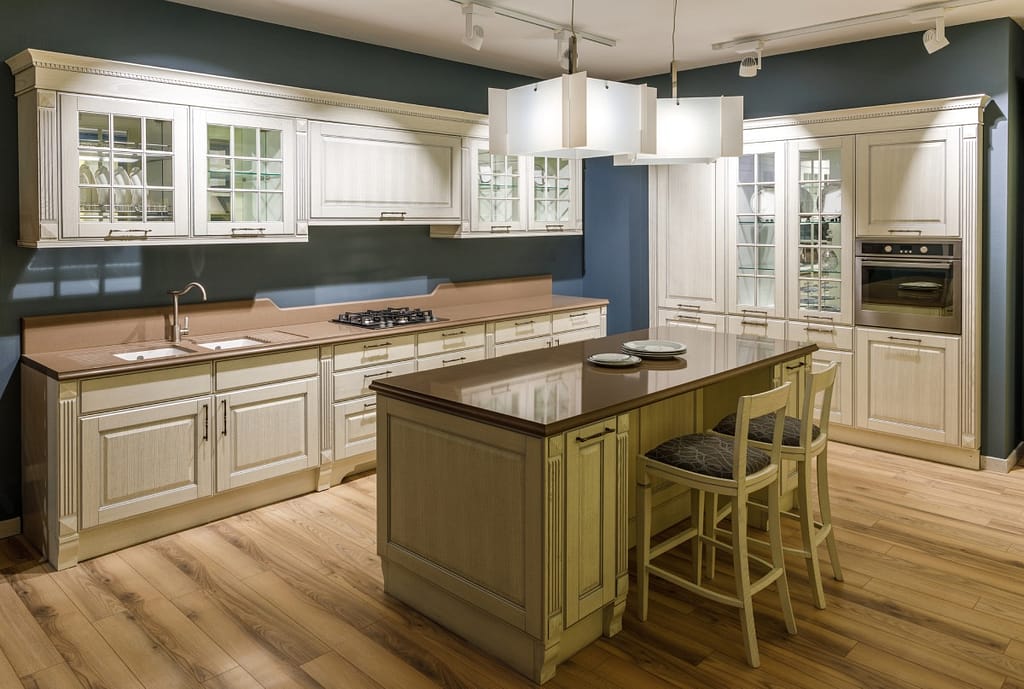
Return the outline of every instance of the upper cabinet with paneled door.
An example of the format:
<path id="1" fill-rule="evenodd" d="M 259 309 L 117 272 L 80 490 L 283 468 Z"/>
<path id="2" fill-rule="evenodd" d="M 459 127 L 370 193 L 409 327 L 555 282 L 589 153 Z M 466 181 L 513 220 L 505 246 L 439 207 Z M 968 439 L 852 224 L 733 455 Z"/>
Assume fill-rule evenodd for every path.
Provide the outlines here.
<path id="1" fill-rule="evenodd" d="M 430 133 L 324 122 L 310 122 L 310 163 L 311 221 L 316 224 L 336 224 L 457 223 L 461 218 L 461 202 L 462 146 L 460 137 Z"/>
<path id="2" fill-rule="evenodd" d="M 431 227 L 431 236 L 437 238 L 471 238 L 521 236 L 555 236 L 582 233 L 582 166 L 580 161 L 554 157 L 499 155 L 490 152 L 485 139 L 467 138 L 464 143 L 463 218 L 459 225 L 437 225 Z"/>
<path id="3" fill-rule="evenodd" d="M 938 127 L 933 128 L 859 135 L 857 141 L 857 235 L 895 237 L 960 236 L 961 129 L 957 127 Z"/>

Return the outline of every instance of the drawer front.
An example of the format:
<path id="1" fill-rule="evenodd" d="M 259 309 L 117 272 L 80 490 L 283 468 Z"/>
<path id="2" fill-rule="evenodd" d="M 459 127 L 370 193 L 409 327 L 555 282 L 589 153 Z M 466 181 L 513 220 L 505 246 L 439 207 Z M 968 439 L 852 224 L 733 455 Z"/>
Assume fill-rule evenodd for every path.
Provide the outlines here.
<path id="1" fill-rule="evenodd" d="M 594 308 L 590 309 L 582 309 L 575 311 L 557 313 L 552 315 L 552 332 L 556 333 L 593 327 L 599 327 L 601 324 L 601 312 L 600 308 Z"/>
<path id="2" fill-rule="evenodd" d="M 417 362 L 417 370 L 422 371 L 451 366 L 481 360 L 485 358 L 485 351 L 484 347 L 478 347 L 471 349 L 465 349 L 457 352 L 440 354 L 432 356 L 419 358 Z"/>
<path id="3" fill-rule="evenodd" d="M 211 365 L 207 363 L 180 367 L 158 369 L 142 372 L 83 380 L 81 384 L 81 414 L 88 414 L 99 411 L 129 407 L 163 401 L 209 394 L 212 389 Z"/>
<path id="4" fill-rule="evenodd" d="M 601 337 L 601 330 L 600 326 L 596 326 L 584 329 L 557 333 L 552 337 L 552 342 L 553 346 L 586 340 Z"/>
<path id="5" fill-rule="evenodd" d="M 550 347 L 552 342 L 550 337 L 541 337 L 496 344 L 494 348 L 495 356 L 500 356 Z"/>
<path id="6" fill-rule="evenodd" d="M 227 360 L 215 362 L 215 386 L 218 391 L 261 385 L 281 381 L 289 380 L 318 375 L 318 349 L 303 349 Z"/>
<path id="7" fill-rule="evenodd" d="M 526 316 L 519 318 L 496 322 L 494 326 L 495 343 L 501 343 L 547 335 L 551 333 L 551 317 L 547 315 L 539 316 Z"/>
<path id="8" fill-rule="evenodd" d="M 334 402 L 372 394 L 369 389 L 369 385 L 375 380 L 413 372 L 417 369 L 415 360 L 406 360 L 398 362 L 391 362 L 378 366 L 356 369 L 333 374 L 334 384 Z"/>
<path id="9" fill-rule="evenodd" d="M 846 350 L 853 350 L 853 328 L 849 326 L 837 326 L 829 324 L 790 321 L 787 328 L 788 334 L 788 339 L 799 342 L 806 341 L 813 342 L 824 348 Z"/>
<path id="10" fill-rule="evenodd" d="M 336 371 L 414 358 L 415 354 L 415 335 L 405 335 L 394 337 L 385 337 L 336 345 L 334 349 L 334 370 Z"/>
<path id="11" fill-rule="evenodd" d="M 478 325 L 460 326 L 419 334 L 417 338 L 417 356 L 422 357 L 484 346 L 485 340 L 485 328 L 483 324 Z"/>
<path id="12" fill-rule="evenodd" d="M 762 317 L 728 316 L 727 329 L 728 334 L 760 336 L 776 339 L 786 339 L 786 322 L 778 319 L 767 319 Z"/>
<path id="13" fill-rule="evenodd" d="M 726 329 L 726 316 L 722 314 L 701 313 L 695 310 L 686 310 L 662 309 L 658 308 L 659 324 L 682 328 L 686 328 L 713 332 L 724 333 Z"/>
<path id="14" fill-rule="evenodd" d="M 334 459 L 337 460 L 374 450 L 376 446 L 376 397 L 365 397 L 333 405 L 333 417 L 334 436 L 333 441 Z"/>

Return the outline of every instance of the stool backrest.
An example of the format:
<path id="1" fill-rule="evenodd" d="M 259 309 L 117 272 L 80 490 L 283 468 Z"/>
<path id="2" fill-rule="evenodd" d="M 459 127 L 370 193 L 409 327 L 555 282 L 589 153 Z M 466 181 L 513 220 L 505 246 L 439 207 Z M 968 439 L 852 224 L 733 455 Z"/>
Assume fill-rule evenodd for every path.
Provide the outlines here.
<path id="1" fill-rule="evenodd" d="M 824 369 L 815 373 L 809 371 L 806 376 L 805 393 L 801 413 L 800 446 L 804 448 L 810 447 L 813 425 L 818 425 L 820 434 L 819 439 L 827 436 L 830 417 L 833 389 L 839 366 L 838 362 L 832 362 Z M 814 419 L 814 407 L 816 399 L 819 394 L 823 395 L 818 418 Z"/>
<path id="2" fill-rule="evenodd" d="M 774 414 L 774 428 L 772 438 L 771 462 L 774 466 L 779 464 L 786 407 L 789 399 L 790 382 L 785 382 L 780 386 L 765 392 L 739 397 L 733 446 L 733 479 L 742 484 L 746 476 L 749 424 L 751 419 L 769 414 Z"/>

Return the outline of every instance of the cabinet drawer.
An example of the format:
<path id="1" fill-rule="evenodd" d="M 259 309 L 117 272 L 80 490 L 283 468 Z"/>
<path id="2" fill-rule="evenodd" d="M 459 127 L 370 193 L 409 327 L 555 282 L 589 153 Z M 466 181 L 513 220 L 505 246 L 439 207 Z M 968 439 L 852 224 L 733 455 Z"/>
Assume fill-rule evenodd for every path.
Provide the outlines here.
<path id="1" fill-rule="evenodd" d="M 494 352 L 496 357 L 515 353 L 540 349 L 551 346 L 551 338 L 546 336 L 542 337 L 507 342 L 495 345 Z"/>
<path id="2" fill-rule="evenodd" d="M 786 322 L 778 319 L 768 319 L 759 317 L 737 316 L 729 316 L 727 322 L 727 330 L 729 334 L 762 336 L 777 339 L 786 339 Z"/>
<path id="3" fill-rule="evenodd" d="M 334 458 L 336 460 L 374 450 L 376 446 L 376 397 L 365 397 L 333 405 L 333 420 L 334 434 L 333 438 Z"/>
<path id="4" fill-rule="evenodd" d="M 451 353 L 445 353 L 418 359 L 417 364 L 417 370 L 422 371 L 456 365 L 473 361 L 478 361 L 485 358 L 485 350 L 483 346 Z"/>
<path id="5" fill-rule="evenodd" d="M 552 338 L 552 345 L 555 346 L 601 337 L 601 330 L 599 326 L 559 333 Z"/>
<path id="6" fill-rule="evenodd" d="M 808 341 L 818 344 L 823 347 L 831 349 L 852 350 L 853 346 L 853 328 L 848 326 L 837 326 L 825 324 L 789 321 L 788 326 L 788 339 L 799 342 Z"/>
<path id="7" fill-rule="evenodd" d="M 215 363 L 215 387 L 220 391 L 312 376 L 318 375 L 318 358 L 316 349 L 304 349 L 219 361 Z"/>
<path id="8" fill-rule="evenodd" d="M 369 389 L 369 385 L 375 380 L 413 372 L 417 369 L 415 360 L 406 360 L 399 362 L 394 362 L 372 367 L 356 369 L 333 374 L 334 386 L 334 402 L 372 394 Z"/>
<path id="9" fill-rule="evenodd" d="M 664 325 L 683 328 L 687 328 L 705 331 L 724 333 L 726 328 L 726 316 L 722 314 L 701 313 L 695 310 L 673 310 L 658 308 L 659 325 Z"/>
<path id="10" fill-rule="evenodd" d="M 601 324 L 601 315 L 600 308 L 595 308 L 591 309 L 581 309 L 577 311 L 558 313 L 552 315 L 552 325 L 551 332 L 556 333 L 598 326 Z"/>
<path id="11" fill-rule="evenodd" d="M 477 325 L 461 326 L 419 334 L 417 338 L 417 355 L 421 357 L 456 351 L 476 347 L 484 347 L 485 339 L 485 329 L 483 324 Z"/>
<path id="12" fill-rule="evenodd" d="M 551 334 L 551 317 L 547 315 L 539 316 L 525 316 L 518 318 L 494 323 L 495 343 L 501 343 Z"/>
<path id="13" fill-rule="evenodd" d="M 334 350 L 334 370 L 337 371 L 364 366 L 379 364 L 406 359 L 412 359 L 415 355 L 415 335 L 405 335 L 403 336 L 373 339 L 335 345 Z"/>
<path id="14" fill-rule="evenodd" d="M 99 411 L 135 406 L 162 401 L 209 394 L 212 389 L 211 364 L 197 364 L 188 366 L 170 368 L 84 380 L 81 384 L 81 414 L 88 414 Z"/>

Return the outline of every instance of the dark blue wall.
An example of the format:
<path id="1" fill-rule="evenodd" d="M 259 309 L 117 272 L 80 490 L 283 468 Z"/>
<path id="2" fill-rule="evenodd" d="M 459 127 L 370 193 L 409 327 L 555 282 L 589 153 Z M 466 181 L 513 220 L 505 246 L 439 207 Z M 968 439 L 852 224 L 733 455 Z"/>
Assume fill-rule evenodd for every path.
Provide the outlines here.
<path id="1" fill-rule="evenodd" d="M 18 233 L 16 115 L 12 75 L 0 67 L 0 208 L 0 387 L 0 520 L 20 514 L 19 428 L 19 320 L 21 316 L 169 304 L 165 291 L 197 278 L 207 286 L 212 301 L 268 296 L 284 307 L 427 292 L 439 282 L 552 273 L 557 293 L 579 295 L 582 288 L 582 242 L 579 237 L 480 241 L 431 240 L 426 227 L 312 228 L 309 243 L 292 245 L 24 250 L 15 246 Z M 5 58 L 29 47 L 485 113 L 487 87 L 512 87 L 531 80 L 518 76 L 218 14 L 159 0 L 28 0 L 4 3 L 4 18 L 0 33 L 0 57 Z M 461 21 L 457 6 L 452 4 L 453 22 Z"/>
<path id="2" fill-rule="evenodd" d="M 1022 231 L 1020 166 L 1022 105 L 1016 94 L 1022 77 L 1024 30 L 1009 19 L 948 28 L 950 46 L 929 56 L 922 47 L 921 32 L 766 58 L 757 78 L 739 78 L 736 63 L 682 72 L 679 77 L 680 96 L 743 95 L 746 118 L 752 118 L 983 93 L 994 98 L 986 114 L 983 213 L 983 383 L 982 454 L 1005 458 L 1021 438 L 1022 423 L 1020 334 L 1021 250 L 1019 239 Z M 622 329 L 644 326 L 649 318 L 646 303 L 649 275 L 646 262 L 628 276 L 620 274 L 635 264 L 601 253 L 605 246 L 619 246 L 623 235 L 645 242 L 646 230 L 622 227 L 617 217 L 587 213 L 585 294 L 600 294 L 611 299 L 616 315 L 608 322 Z M 595 208 L 589 199 L 616 196 L 616 206 L 636 208 L 639 220 L 647 189 L 639 183 L 644 172 L 629 168 L 602 168 L 602 175 L 587 176 L 587 211 Z M 670 96 L 668 74 L 640 80 L 658 87 L 660 96 Z M 616 272 L 612 280 L 591 273 L 592 266 Z"/>

